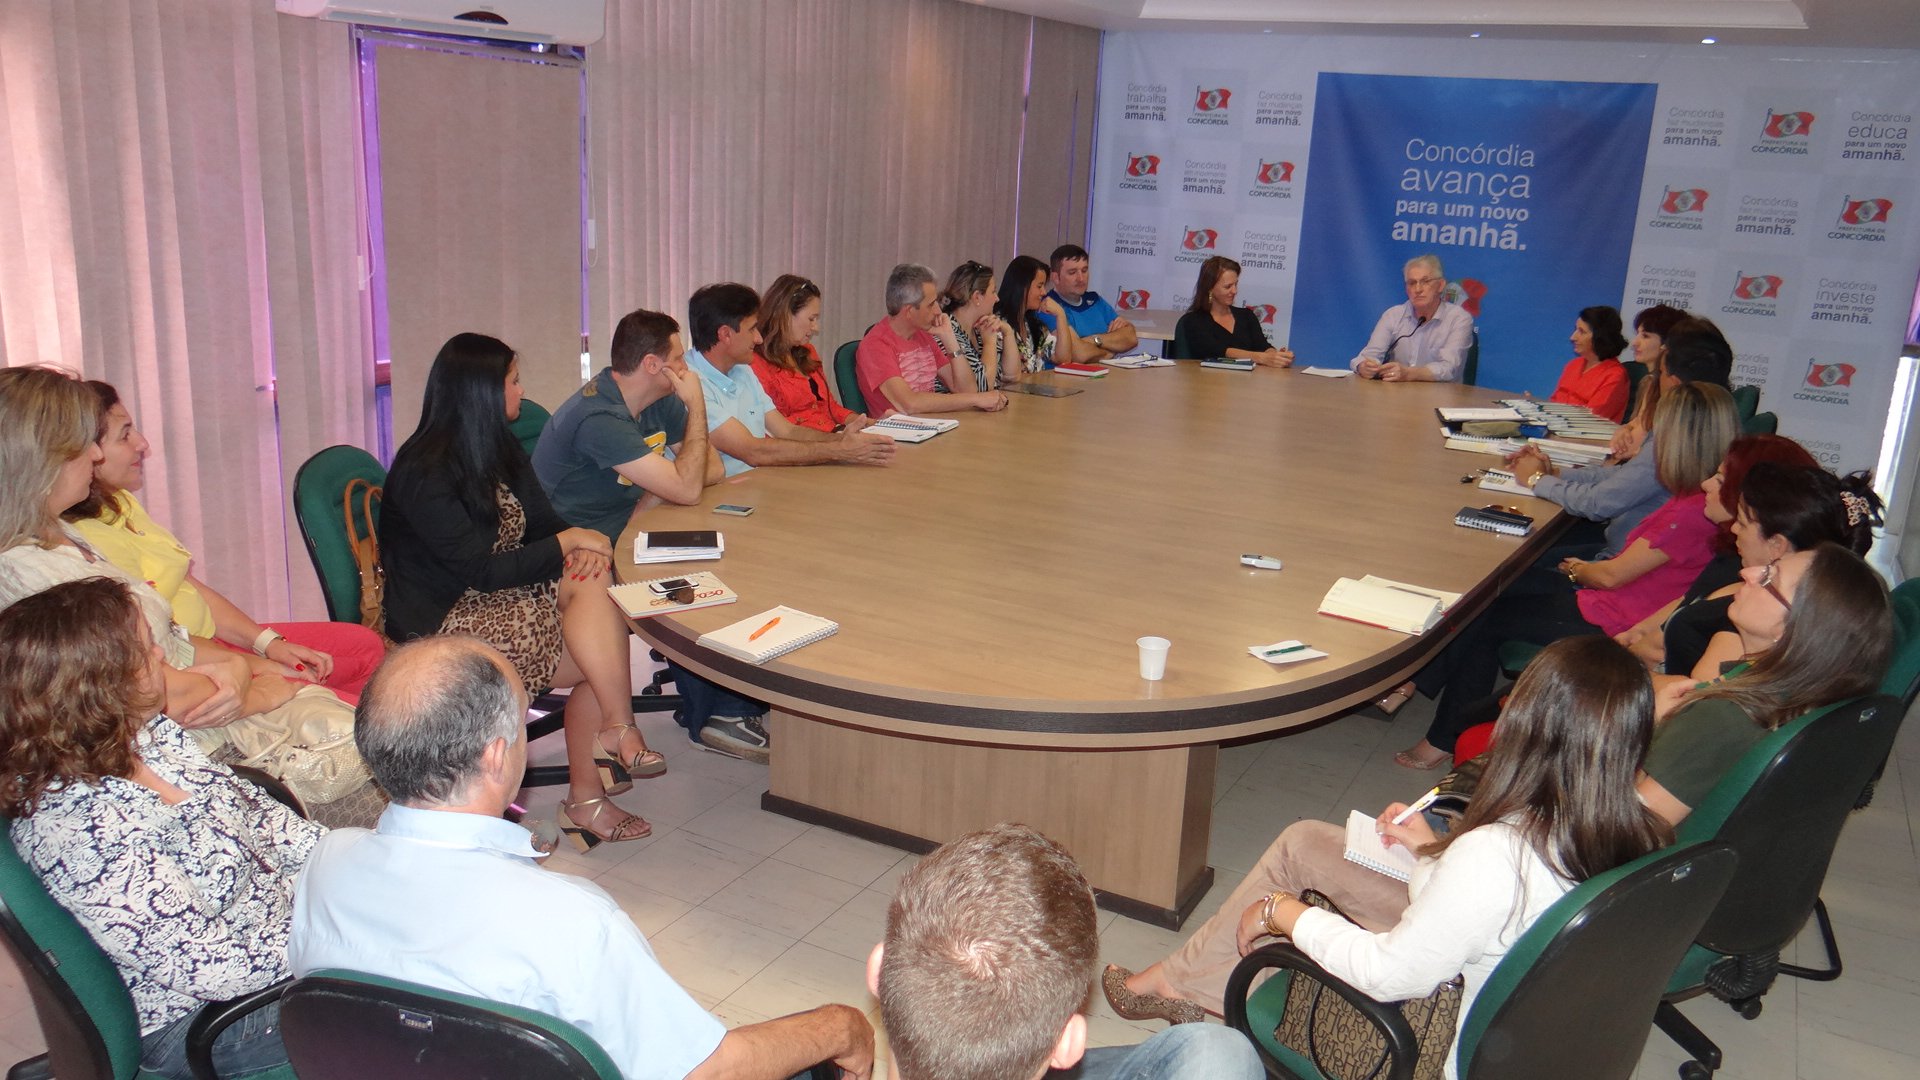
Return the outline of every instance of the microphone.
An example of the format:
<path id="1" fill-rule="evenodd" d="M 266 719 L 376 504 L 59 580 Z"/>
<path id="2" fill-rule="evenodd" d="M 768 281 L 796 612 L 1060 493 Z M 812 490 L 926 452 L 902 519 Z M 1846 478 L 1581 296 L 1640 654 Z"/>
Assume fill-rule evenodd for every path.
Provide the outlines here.
<path id="1" fill-rule="evenodd" d="M 1429 320 L 1429 316 L 1418 316 L 1415 327 L 1405 333 L 1393 338 L 1385 351 L 1385 362 L 1392 362 L 1394 348 L 1400 343 L 1416 332 Z M 1376 378 L 1381 377 L 1376 374 Z"/>

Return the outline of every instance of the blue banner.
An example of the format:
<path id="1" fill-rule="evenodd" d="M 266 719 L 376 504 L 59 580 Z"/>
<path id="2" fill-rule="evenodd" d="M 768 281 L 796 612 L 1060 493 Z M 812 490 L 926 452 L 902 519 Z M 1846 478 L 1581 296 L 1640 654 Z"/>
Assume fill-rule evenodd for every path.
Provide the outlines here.
<path id="1" fill-rule="evenodd" d="M 1338 364 L 1358 354 L 1382 310 L 1406 301 L 1401 267 L 1414 255 L 1433 253 L 1444 262 L 1450 300 L 1467 308 L 1481 334 L 1477 384 L 1546 396 L 1573 352 L 1567 338 L 1582 307 L 1613 304 L 1623 295 L 1657 87 L 1653 85 L 1321 73 L 1318 78 L 1289 345 L 1308 363 Z"/>

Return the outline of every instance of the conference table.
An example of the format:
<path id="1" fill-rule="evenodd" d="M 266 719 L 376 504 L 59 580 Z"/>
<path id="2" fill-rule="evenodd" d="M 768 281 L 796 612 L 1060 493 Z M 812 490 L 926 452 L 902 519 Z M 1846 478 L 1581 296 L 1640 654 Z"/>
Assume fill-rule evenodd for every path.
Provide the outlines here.
<path id="1" fill-rule="evenodd" d="M 726 553 L 720 561 L 633 566 L 633 524 L 615 546 L 625 582 L 709 569 L 740 594 L 739 603 L 636 621 L 636 632 L 663 653 L 715 682 L 770 703 L 772 756 L 765 809 L 917 852 L 996 821 L 1024 821 L 1057 839 L 1076 855 L 1105 907 L 1177 928 L 1212 883 L 1207 851 L 1220 743 L 1327 723 L 1375 698 L 1417 669 L 1549 545 L 1564 524 L 1554 504 L 1470 487 L 1461 478 L 1497 459 L 1443 449 L 1435 406 L 1485 404 L 1501 394 L 1473 387 L 1320 378 L 1289 370 L 1221 371 L 1183 363 L 1086 379 L 1046 373 L 1028 379 L 1083 392 L 1055 399 L 1015 394 L 1003 413 L 955 413 L 959 427 L 920 444 L 902 444 L 890 467 L 759 468 L 723 483 L 695 507 L 660 507 L 639 516 L 647 530 L 721 529 Z M 1417 637 L 1315 613 L 1337 578 L 1371 575 L 1464 594 L 1440 626 Z M 838 634 L 757 666 L 697 645 L 697 636 L 782 604 L 838 622 Z M 1456 527 L 1456 511 L 1493 502 L 1517 506 L 1540 524 L 1524 539 Z M 1301 639 L 1328 657 L 1279 667 L 1248 654 L 1248 646 Z M 1164 679 L 1142 679 L 1135 640 L 1149 634 L 1172 640 Z M 1241 553 L 1279 556 L 1280 572 L 1242 566 Z M 746 519 L 714 515 L 720 502 L 754 506 Z"/>

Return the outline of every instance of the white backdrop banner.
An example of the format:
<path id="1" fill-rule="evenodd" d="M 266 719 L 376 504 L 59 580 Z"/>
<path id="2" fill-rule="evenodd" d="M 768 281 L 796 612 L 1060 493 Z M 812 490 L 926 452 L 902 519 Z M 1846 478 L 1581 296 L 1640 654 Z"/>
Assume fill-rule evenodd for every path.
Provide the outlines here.
<path id="1" fill-rule="evenodd" d="M 1626 318 L 1659 301 L 1710 317 L 1725 330 L 1737 353 L 1734 382 L 1762 387 L 1762 408 L 1831 468 L 1866 468 L 1875 464 L 1920 264 L 1920 58 L 1911 53 L 1575 43 L 1127 32 L 1104 37 L 1090 252 L 1095 286 L 1122 307 L 1186 308 L 1201 262 L 1211 254 L 1230 255 L 1244 266 L 1239 299 L 1261 316 L 1273 341 L 1302 348 L 1302 362 L 1342 365 L 1358 351 L 1381 310 L 1404 299 L 1396 263 L 1419 248 L 1443 257 L 1458 301 L 1484 310 L 1481 383 L 1546 395 L 1572 352 L 1566 338 L 1581 305 L 1616 304 Z M 1478 244 L 1393 240 L 1396 174 L 1328 170 L 1314 193 L 1316 228 L 1303 231 L 1315 139 L 1340 138 L 1358 125 L 1350 115 L 1337 131 L 1317 131 L 1316 100 L 1323 73 L 1478 79 L 1508 95 L 1529 93 L 1525 82 L 1647 84 L 1656 90 L 1644 155 L 1608 154 L 1595 139 L 1590 159 L 1572 164 L 1606 189 L 1638 192 L 1630 245 L 1569 243 L 1546 260 L 1575 281 L 1624 281 L 1623 292 L 1570 301 L 1558 280 L 1522 277 L 1488 293 L 1503 273 L 1497 255 Z M 1594 198 L 1591 185 L 1535 184 L 1534 215 L 1577 216 Z M 1326 243 L 1322 206 L 1374 206 L 1378 220 L 1354 220 L 1351 249 Z M 1472 96 L 1455 92 L 1432 101 L 1435 119 L 1471 124 Z M 1409 128 L 1410 118 L 1399 114 L 1378 120 L 1381 128 Z M 1619 121 L 1645 131 L 1644 111 Z M 1558 87 L 1536 87 L 1543 105 Z M 1303 232 L 1321 235 L 1303 250 Z"/>

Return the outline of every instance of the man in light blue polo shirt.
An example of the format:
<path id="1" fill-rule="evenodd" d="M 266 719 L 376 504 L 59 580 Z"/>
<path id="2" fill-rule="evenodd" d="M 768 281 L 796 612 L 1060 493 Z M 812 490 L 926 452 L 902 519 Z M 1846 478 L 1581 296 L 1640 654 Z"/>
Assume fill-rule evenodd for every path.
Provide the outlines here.
<path id="1" fill-rule="evenodd" d="M 1050 296 L 1059 302 L 1077 338 L 1073 362 L 1099 363 L 1113 356 L 1130 353 L 1138 347 L 1137 330 L 1111 303 L 1090 289 L 1090 258 L 1088 252 L 1078 245 L 1066 244 L 1055 249 L 1050 258 Z M 1036 316 L 1050 328 L 1054 329 L 1052 315 L 1036 311 Z"/>
<path id="2" fill-rule="evenodd" d="M 873 1032 L 859 1009 L 835 1004 L 729 1030 L 663 970 L 643 935 L 608 892 L 584 878 L 541 869 L 528 831 L 501 818 L 521 784 L 526 760 L 525 715 L 528 697 L 512 667 L 491 647 L 470 637 L 436 636 L 417 640 L 390 652 L 361 699 L 355 729 L 356 745 L 391 802 L 374 831 L 341 828 L 320 839 L 297 883 L 287 959 L 296 975 L 335 967 L 404 980 L 544 1012 L 575 1025 L 598 1043 L 628 1080 L 659 1080 L 729 1076 L 781 1080 L 825 1061 L 863 1077 L 872 1066 Z"/>
<path id="3" fill-rule="evenodd" d="M 758 466 L 836 463 L 885 465 L 892 461 L 896 443 L 886 436 L 862 431 L 865 419 L 857 419 L 845 430 L 829 433 L 794 424 L 779 413 L 754 372 L 751 361 L 762 340 L 756 328 L 759 298 L 752 288 L 735 282 L 702 286 L 689 301 L 689 330 L 694 348 L 686 353 L 687 368 L 701 380 L 706 402 L 706 420 L 712 445 L 719 451 L 728 478 Z"/>

